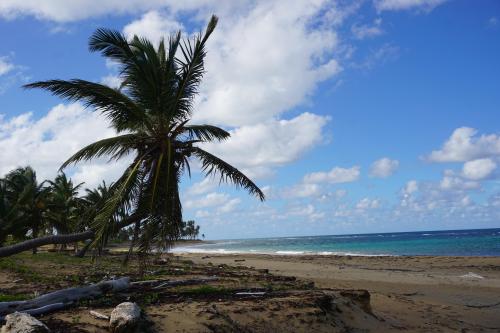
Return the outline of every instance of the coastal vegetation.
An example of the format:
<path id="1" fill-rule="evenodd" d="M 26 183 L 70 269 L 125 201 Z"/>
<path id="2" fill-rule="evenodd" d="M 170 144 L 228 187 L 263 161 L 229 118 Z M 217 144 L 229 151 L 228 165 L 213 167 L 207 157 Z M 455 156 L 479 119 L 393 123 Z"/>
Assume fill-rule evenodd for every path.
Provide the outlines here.
<path id="1" fill-rule="evenodd" d="M 0 247 L 0 258 L 49 244 L 64 244 L 88 241 L 84 249 L 91 246 L 102 251 L 106 244 L 124 228 L 132 228 L 130 251 L 136 246 L 141 254 L 156 249 L 167 249 L 182 233 L 182 206 L 179 194 L 179 184 L 184 174 L 191 176 L 191 159 L 196 159 L 205 175 L 216 177 L 222 182 L 232 183 L 264 201 L 264 194 L 254 182 L 233 166 L 202 148 L 200 144 L 229 139 L 230 133 L 219 127 L 207 124 L 190 124 L 195 100 L 204 73 L 205 45 L 217 24 L 217 17 L 212 16 L 204 33 L 188 38 L 182 38 L 179 31 L 157 45 L 146 39 L 135 35 L 130 41 L 121 33 L 107 29 L 97 29 L 90 39 L 88 48 L 120 66 L 120 89 L 80 79 L 39 81 L 25 85 L 29 89 L 37 88 L 46 90 L 69 101 L 80 102 L 106 117 L 116 132 L 116 136 L 97 141 L 77 151 L 61 167 L 61 171 L 72 164 L 107 157 L 110 163 L 129 157 L 131 161 L 116 181 L 108 186 L 104 184 L 94 190 L 88 190 L 84 197 L 76 196 L 82 184 L 73 184 L 62 171 L 53 182 L 39 182 L 33 169 L 29 167 L 14 170 L 1 181 L 0 213 L 1 245 L 8 239 L 21 240 L 29 235 L 31 240 Z M 184 237 L 194 237 L 199 230 L 187 223 L 189 231 Z"/>

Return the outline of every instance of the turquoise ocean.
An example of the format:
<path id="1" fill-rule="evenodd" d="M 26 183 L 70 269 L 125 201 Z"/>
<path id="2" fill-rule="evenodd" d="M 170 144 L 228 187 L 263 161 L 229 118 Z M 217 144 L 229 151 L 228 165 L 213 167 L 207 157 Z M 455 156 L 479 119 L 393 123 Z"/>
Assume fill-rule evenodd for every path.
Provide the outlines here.
<path id="1" fill-rule="evenodd" d="M 324 255 L 418 255 L 445 256 L 500 256 L 500 228 L 492 229 L 456 230 L 361 234 L 291 237 L 256 238 L 252 239 L 239 239 L 211 241 L 196 245 L 175 247 L 172 252 L 207 253 L 244 253 L 290 255 L 305 255 L 309 254 Z"/>

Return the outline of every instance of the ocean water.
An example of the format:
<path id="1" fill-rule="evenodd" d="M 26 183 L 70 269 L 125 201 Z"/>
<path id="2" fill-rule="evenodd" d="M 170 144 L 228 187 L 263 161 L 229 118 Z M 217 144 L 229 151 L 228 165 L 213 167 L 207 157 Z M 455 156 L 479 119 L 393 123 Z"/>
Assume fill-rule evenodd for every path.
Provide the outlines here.
<path id="1" fill-rule="evenodd" d="M 174 247 L 173 252 L 208 253 L 251 253 L 289 255 L 305 255 L 309 254 L 326 255 L 363 255 L 367 256 L 376 255 L 421 255 L 444 256 L 500 256 L 500 228 L 498 229 L 486 229 L 410 232 L 342 235 L 291 237 L 227 240 L 223 240 L 189 246 Z"/>

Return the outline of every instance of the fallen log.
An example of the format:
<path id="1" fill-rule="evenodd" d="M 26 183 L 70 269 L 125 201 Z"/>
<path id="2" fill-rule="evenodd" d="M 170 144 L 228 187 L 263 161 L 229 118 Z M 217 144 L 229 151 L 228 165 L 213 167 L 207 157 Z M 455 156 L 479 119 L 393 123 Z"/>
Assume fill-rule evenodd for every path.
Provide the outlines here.
<path id="1" fill-rule="evenodd" d="M 62 244 L 75 243 L 79 241 L 91 240 L 95 238 L 94 230 L 90 229 L 79 233 L 69 234 L 51 235 L 28 240 L 8 246 L 0 247 L 0 258 L 9 256 L 46 245 L 55 244 Z M 129 225 L 141 220 L 142 216 L 138 214 L 135 214 L 128 217 L 116 224 L 115 229 L 117 231 Z"/>
<path id="2" fill-rule="evenodd" d="M 30 300 L 4 302 L 0 302 L 0 321 L 4 321 L 6 315 L 16 312 L 20 312 L 27 313 L 31 315 L 40 315 L 63 309 L 79 301 L 79 300 L 96 298 L 110 292 L 116 292 L 125 291 L 132 287 L 159 284 L 151 289 L 158 289 L 186 285 L 196 285 L 218 280 L 218 277 L 213 277 L 197 279 L 177 280 L 151 280 L 131 282 L 127 276 L 119 279 L 106 281 L 101 282 L 87 286 L 70 288 L 49 293 Z"/>
<path id="3" fill-rule="evenodd" d="M 30 300 L 5 302 L 0 302 L 0 320 L 3 320 L 5 315 L 15 312 L 24 312 L 38 315 L 50 312 L 68 306 L 77 301 L 84 299 L 94 298 L 110 292 L 116 292 L 125 290 L 130 287 L 130 282 L 128 277 L 120 278 L 121 279 L 100 282 L 92 285 L 81 287 L 70 288 L 49 293 Z"/>

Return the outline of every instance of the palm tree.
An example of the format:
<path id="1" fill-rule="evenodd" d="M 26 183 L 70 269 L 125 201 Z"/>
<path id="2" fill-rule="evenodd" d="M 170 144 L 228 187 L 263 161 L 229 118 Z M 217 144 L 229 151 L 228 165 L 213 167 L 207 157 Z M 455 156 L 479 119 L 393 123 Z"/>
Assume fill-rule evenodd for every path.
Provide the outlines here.
<path id="1" fill-rule="evenodd" d="M 36 173 L 30 166 L 22 168 L 19 168 L 9 172 L 5 178 L 6 186 L 6 195 L 10 197 L 10 201 L 15 203 L 17 209 L 19 214 L 18 218 L 18 222 L 26 227 L 30 230 L 33 239 L 37 238 L 43 230 L 45 226 L 45 221 L 44 214 L 46 210 L 47 198 L 49 191 L 44 182 L 39 184 L 37 180 Z M 36 254 L 36 247 L 33 247 L 33 253 Z"/>
<path id="2" fill-rule="evenodd" d="M 6 179 L 0 179 L 0 246 L 2 246 L 9 236 L 9 235 L 16 239 L 20 239 L 25 236 L 29 229 L 24 225 L 20 219 L 20 211 L 19 211 L 16 199 L 12 197 L 8 187 L 8 183 Z"/>
<path id="3" fill-rule="evenodd" d="M 194 99 L 204 73 L 205 46 L 217 23 L 217 17 L 212 16 L 204 33 L 188 39 L 181 39 L 181 32 L 171 35 L 166 43 L 163 39 L 156 48 L 149 40 L 135 36 L 129 41 L 119 32 L 100 28 L 90 37 L 89 46 L 92 52 L 98 51 L 105 57 L 119 64 L 122 82 L 121 89 L 114 89 L 105 85 L 78 79 L 68 80 L 52 80 L 32 83 L 24 86 L 28 88 L 42 88 L 71 101 L 81 101 L 107 117 L 116 131 L 116 136 L 95 142 L 82 149 L 69 158 L 60 168 L 64 168 L 71 164 L 106 156 L 113 162 L 131 154 L 134 159 L 111 188 L 112 194 L 95 218 L 91 226 L 95 237 L 94 244 L 102 246 L 110 233 L 116 232 L 118 224 L 110 218 L 120 209 L 135 217 L 135 225 L 142 250 L 147 250 L 153 242 L 162 247 L 168 247 L 177 236 L 182 219 L 182 210 L 179 194 L 179 183 L 184 172 L 190 174 L 190 158 L 198 158 L 206 175 L 217 175 L 221 181 L 231 182 L 264 201 L 264 194 L 252 181 L 236 168 L 201 148 L 196 144 L 229 139 L 230 134 L 222 128 L 204 124 L 190 125 Z"/>
<path id="4" fill-rule="evenodd" d="M 81 217 L 80 212 L 81 200 L 78 196 L 78 192 L 83 183 L 76 185 L 74 185 L 71 179 L 67 179 L 66 173 L 62 172 L 58 175 L 57 175 L 54 181 L 49 181 L 50 187 L 50 193 L 48 197 L 48 211 L 46 214 L 47 220 L 50 226 L 54 228 L 58 233 L 65 234 L 76 230 Z"/>
<path id="5" fill-rule="evenodd" d="M 50 227 L 56 230 L 58 234 L 65 234 L 77 231 L 82 219 L 82 201 L 78 196 L 78 192 L 83 183 L 74 185 L 71 179 L 67 179 L 66 173 L 62 172 L 57 175 L 54 181 L 49 181 L 50 187 L 50 192 L 48 196 L 47 206 L 48 210 L 46 214 L 46 219 Z M 75 252 L 77 249 L 77 243 L 75 243 Z M 65 244 L 62 245 L 64 248 Z"/>

